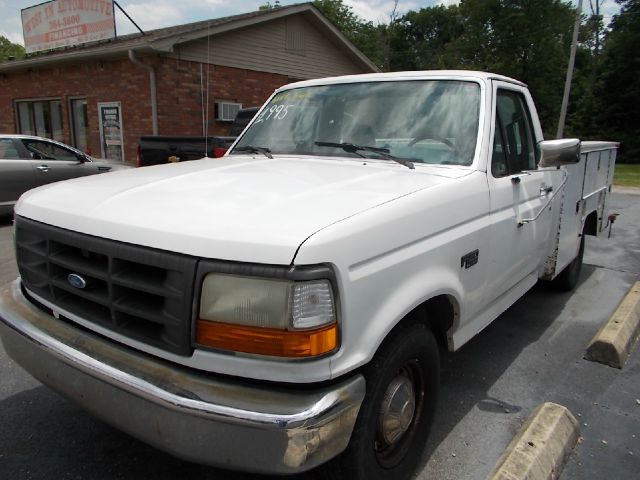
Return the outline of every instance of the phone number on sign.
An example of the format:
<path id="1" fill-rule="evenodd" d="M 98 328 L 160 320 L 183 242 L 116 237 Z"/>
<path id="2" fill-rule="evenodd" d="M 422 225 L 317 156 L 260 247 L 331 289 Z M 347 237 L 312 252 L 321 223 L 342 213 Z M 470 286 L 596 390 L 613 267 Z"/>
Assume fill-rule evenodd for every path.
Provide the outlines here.
<path id="1" fill-rule="evenodd" d="M 49 26 L 50 30 L 54 30 L 76 25 L 80 23 L 80 15 L 74 15 L 72 16 L 68 16 L 61 19 L 49 20 Z"/>

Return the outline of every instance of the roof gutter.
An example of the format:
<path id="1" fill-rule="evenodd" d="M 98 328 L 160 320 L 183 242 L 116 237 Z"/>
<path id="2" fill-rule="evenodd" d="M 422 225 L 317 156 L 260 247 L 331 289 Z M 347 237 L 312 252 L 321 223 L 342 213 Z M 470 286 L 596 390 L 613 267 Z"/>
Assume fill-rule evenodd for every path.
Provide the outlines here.
<path id="1" fill-rule="evenodd" d="M 76 64 L 80 62 L 84 62 L 106 60 L 120 58 L 133 48 L 138 52 L 143 51 L 153 53 L 152 47 L 146 45 L 101 45 L 99 49 L 94 48 L 87 50 L 78 48 L 53 54 L 41 54 L 20 60 L 6 61 L 0 63 L 0 73 L 7 73 L 39 68 L 58 67 L 68 64 Z"/>
<path id="2" fill-rule="evenodd" d="M 157 89 L 156 76 L 154 67 L 143 62 L 136 58 L 133 50 L 129 49 L 128 52 L 128 56 L 132 63 L 149 71 L 151 105 L 153 135 L 158 135 L 158 125 L 157 102 Z"/>

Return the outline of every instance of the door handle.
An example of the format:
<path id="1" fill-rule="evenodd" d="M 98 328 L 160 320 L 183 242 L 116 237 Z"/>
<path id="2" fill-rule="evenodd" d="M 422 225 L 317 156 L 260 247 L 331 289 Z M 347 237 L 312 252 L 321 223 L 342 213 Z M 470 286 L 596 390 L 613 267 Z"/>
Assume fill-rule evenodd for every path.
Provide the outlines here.
<path id="1" fill-rule="evenodd" d="M 539 192 L 540 190 L 540 196 L 545 196 L 553 191 L 553 186 L 547 186 L 546 184 L 542 184 L 540 187 Z"/>
<path id="2" fill-rule="evenodd" d="M 565 171 L 562 183 L 558 187 L 558 188 L 546 201 L 543 207 L 539 209 L 538 213 L 533 217 L 519 220 L 517 226 L 521 227 L 538 219 L 542 213 L 550 204 L 554 198 L 563 188 L 566 184 L 568 179 L 567 173 Z M 544 183 L 540 188 L 541 196 L 553 191 L 553 186 L 548 187 Z"/>
<path id="3" fill-rule="evenodd" d="M 48 165 L 41 165 L 37 167 L 35 167 L 39 170 L 46 173 L 47 172 L 50 170 L 50 166 L 49 168 Z"/>

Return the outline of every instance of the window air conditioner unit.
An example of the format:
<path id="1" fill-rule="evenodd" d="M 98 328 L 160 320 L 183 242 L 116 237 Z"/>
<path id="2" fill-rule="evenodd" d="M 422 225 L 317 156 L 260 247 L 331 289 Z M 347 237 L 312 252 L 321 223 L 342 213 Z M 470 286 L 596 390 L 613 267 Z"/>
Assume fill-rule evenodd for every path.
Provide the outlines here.
<path id="1" fill-rule="evenodd" d="M 238 112 L 242 107 L 242 103 L 222 102 L 217 102 L 217 113 L 216 120 L 221 121 L 233 121 L 235 118 Z"/>

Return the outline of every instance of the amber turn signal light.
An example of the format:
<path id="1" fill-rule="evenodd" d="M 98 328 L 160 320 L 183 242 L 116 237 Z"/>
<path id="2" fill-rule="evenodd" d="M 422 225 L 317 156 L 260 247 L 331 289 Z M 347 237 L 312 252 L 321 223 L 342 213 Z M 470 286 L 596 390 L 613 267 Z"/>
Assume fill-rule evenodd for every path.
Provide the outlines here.
<path id="1" fill-rule="evenodd" d="M 231 351 L 290 358 L 305 358 L 317 356 L 333 351 L 337 345 L 337 324 L 333 323 L 318 329 L 298 331 L 286 331 L 277 329 L 254 327 L 222 323 L 203 320 L 198 320 L 197 324 L 196 341 L 199 345 Z"/>

